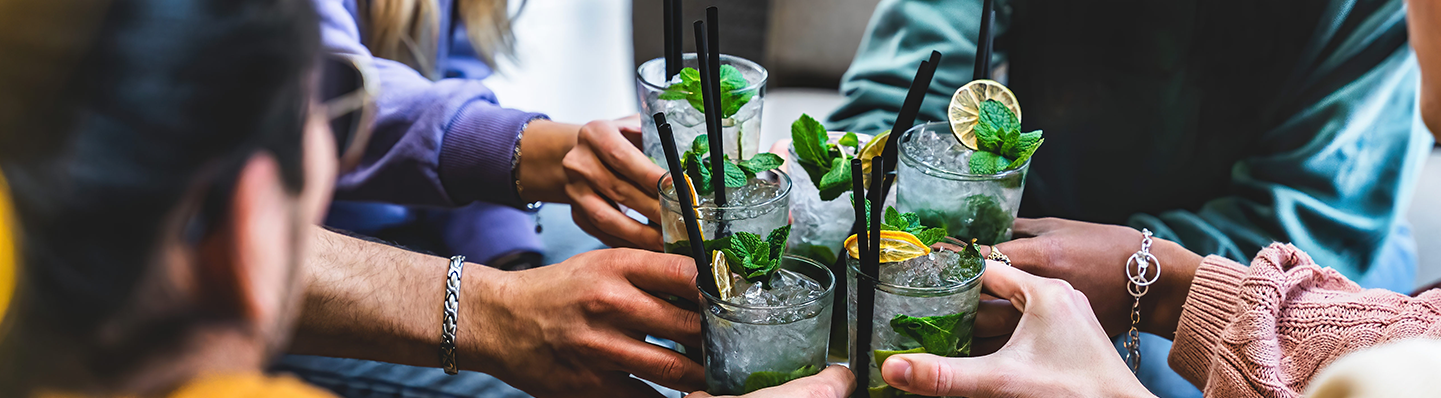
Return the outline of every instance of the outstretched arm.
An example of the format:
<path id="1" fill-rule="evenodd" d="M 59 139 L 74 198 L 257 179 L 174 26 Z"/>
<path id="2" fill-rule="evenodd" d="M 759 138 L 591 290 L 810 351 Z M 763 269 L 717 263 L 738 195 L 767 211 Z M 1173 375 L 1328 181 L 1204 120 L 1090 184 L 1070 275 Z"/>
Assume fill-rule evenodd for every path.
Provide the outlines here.
<path id="1" fill-rule="evenodd" d="M 703 368 L 676 352 L 643 342 L 646 334 L 694 345 L 700 345 L 700 316 L 657 297 L 670 296 L 699 299 L 693 263 L 686 257 L 624 249 L 589 252 L 557 265 L 512 273 L 474 264 L 464 267 L 457 339 L 457 358 L 460 368 L 488 373 L 535 396 L 580 396 L 603 391 L 616 396 L 659 396 L 630 374 L 677 389 L 694 390 L 704 386 Z M 303 304 L 291 353 L 360 358 L 422 366 L 437 366 L 447 259 L 415 253 L 314 227 L 312 248 L 302 269 L 308 281 Z"/>

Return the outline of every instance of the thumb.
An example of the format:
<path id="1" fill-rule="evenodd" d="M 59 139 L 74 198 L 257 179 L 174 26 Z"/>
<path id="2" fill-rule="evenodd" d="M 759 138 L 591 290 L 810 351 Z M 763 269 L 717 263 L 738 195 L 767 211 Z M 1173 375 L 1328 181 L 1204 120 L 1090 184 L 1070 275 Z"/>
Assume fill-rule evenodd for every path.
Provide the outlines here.
<path id="1" fill-rule="evenodd" d="M 890 356 L 882 366 L 882 375 L 887 384 L 907 392 L 927 396 L 976 396 L 981 386 L 986 385 L 983 381 L 992 367 L 987 365 L 991 361 L 986 357 L 972 357 L 958 358 L 944 357 L 928 354 L 905 354 Z"/>

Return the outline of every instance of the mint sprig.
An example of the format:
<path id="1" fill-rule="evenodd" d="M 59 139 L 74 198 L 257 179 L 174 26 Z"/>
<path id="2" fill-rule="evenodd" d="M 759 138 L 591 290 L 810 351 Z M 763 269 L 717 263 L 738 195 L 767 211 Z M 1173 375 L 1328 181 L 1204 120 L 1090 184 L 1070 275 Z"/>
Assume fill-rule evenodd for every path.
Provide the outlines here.
<path id="1" fill-rule="evenodd" d="M 756 92 L 752 90 L 743 92 L 738 91 L 749 86 L 749 82 L 739 70 L 731 65 L 721 65 L 720 70 L 720 81 L 722 117 L 729 118 L 753 98 Z M 658 97 L 664 100 L 686 100 L 695 110 L 705 113 L 702 91 L 702 83 L 698 69 L 692 68 L 684 68 L 679 74 L 681 82 L 668 86 Z"/>
<path id="2" fill-rule="evenodd" d="M 700 134 L 693 142 L 690 148 L 682 155 L 681 164 L 685 172 L 691 179 L 698 194 L 705 195 L 713 193 L 712 179 L 714 174 L 710 161 L 708 134 Z M 726 188 L 736 188 L 744 186 L 750 179 L 755 177 L 758 173 L 775 169 L 783 163 L 783 159 L 773 153 L 760 153 L 753 157 L 737 163 L 731 162 L 727 155 L 723 160 L 723 176 Z"/>
<path id="3" fill-rule="evenodd" d="M 846 146 L 853 148 L 855 152 L 859 152 L 859 137 L 854 133 L 848 132 L 835 144 L 830 145 L 826 128 L 820 122 L 804 113 L 800 118 L 793 122 L 791 127 L 792 141 L 800 164 L 820 192 L 820 198 L 824 201 L 832 200 L 851 189 L 851 181 L 850 156 L 839 147 Z"/>
<path id="4" fill-rule="evenodd" d="M 926 353 L 942 356 L 953 356 L 959 353 L 958 344 L 962 338 L 970 339 L 970 330 L 962 330 L 965 325 L 961 323 L 964 312 L 955 314 L 926 317 L 913 317 L 902 314 L 898 314 L 890 320 L 890 326 L 896 331 L 911 338 L 922 346 Z M 969 348 L 967 345 L 966 350 L 968 355 Z"/>
<path id="5" fill-rule="evenodd" d="M 1041 130 L 1021 134 L 1019 118 L 1004 105 L 994 100 L 986 100 L 979 105 L 978 121 L 973 130 L 976 136 L 978 151 L 971 156 L 969 162 L 972 174 L 994 174 L 1018 168 L 1025 163 L 1044 142 Z"/>
<path id="6" fill-rule="evenodd" d="M 722 249 L 732 272 L 738 274 L 751 283 L 762 283 L 763 288 L 770 289 L 771 276 L 779 270 L 781 259 L 790 231 L 790 225 L 786 225 L 772 231 L 763 239 L 759 235 L 747 232 L 738 232 L 731 236 L 728 248 Z"/>
<path id="7" fill-rule="evenodd" d="M 922 224 L 921 219 L 916 213 L 901 213 L 892 206 L 888 206 L 885 211 L 880 230 L 904 231 L 913 235 L 925 246 L 931 246 L 947 237 L 947 229 L 939 227 L 930 227 Z M 871 204 L 867 199 L 865 205 L 866 225 L 870 225 Z M 854 193 L 851 198 L 854 204 Z"/>
<path id="8" fill-rule="evenodd" d="M 807 365 L 788 373 L 769 371 L 765 371 L 755 372 L 748 375 L 744 383 L 744 389 L 746 394 L 762 389 L 781 385 L 787 382 L 803 377 L 814 375 L 820 372 L 820 368 L 813 365 Z"/>

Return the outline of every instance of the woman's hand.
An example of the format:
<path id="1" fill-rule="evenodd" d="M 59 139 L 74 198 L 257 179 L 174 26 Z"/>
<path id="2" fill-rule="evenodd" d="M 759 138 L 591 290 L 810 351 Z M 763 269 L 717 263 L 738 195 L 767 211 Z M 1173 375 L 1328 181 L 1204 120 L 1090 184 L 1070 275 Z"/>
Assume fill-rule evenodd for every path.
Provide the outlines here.
<path id="1" fill-rule="evenodd" d="M 741 398 L 847 398 L 855 388 L 854 377 L 850 370 L 844 366 L 834 365 L 815 375 L 794 380 L 782 385 L 763 389 L 739 397 Z M 714 396 L 702 391 L 689 394 L 686 398 L 706 398 Z"/>
<path id="2" fill-rule="evenodd" d="M 1141 248 L 1142 233 L 1130 227 L 1098 224 L 1051 218 L 1039 219 L 1016 219 L 1013 232 L 1019 238 L 996 246 L 1009 257 L 1014 267 L 1039 276 L 1063 279 L 1087 295 L 1107 335 L 1116 336 L 1130 328 L 1130 314 L 1134 299 L 1127 291 L 1128 280 L 1124 268 L 1128 259 Z M 1161 262 L 1161 279 L 1151 286 L 1149 292 L 1141 300 L 1141 330 L 1168 338 L 1172 338 L 1195 271 L 1202 257 L 1172 242 L 1154 238 L 1150 252 Z"/>
<path id="3" fill-rule="evenodd" d="M 657 397 L 661 396 L 632 375 L 686 392 L 704 387 L 703 367 L 674 351 L 644 342 L 645 336 L 651 335 L 694 346 L 700 346 L 700 315 L 659 297 L 675 296 L 690 301 L 699 300 L 694 263 L 687 257 L 627 249 L 611 249 L 586 252 L 559 264 L 524 271 L 506 272 L 467 267 L 457 343 L 460 366 L 487 373 L 538 397 L 565 396 Z"/>
<path id="4" fill-rule="evenodd" d="M 639 150 L 641 129 L 638 115 L 615 121 L 593 121 L 581 127 L 542 120 L 533 121 L 521 139 L 521 193 L 524 200 L 566 203 L 572 205 L 572 215 L 577 225 L 609 246 L 642 248 L 657 251 L 662 250 L 661 233 L 657 227 L 640 223 L 626 215 L 621 207 L 632 209 L 651 220 L 659 220 L 660 210 L 656 185 L 665 172 Z"/>
<path id="5" fill-rule="evenodd" d="M 928 396 L 1019 397 L 1084 396 L 1091 397 L 1135 397 L 1151 395 L 1127 369 L 1093 314 L 1086 296 L 1063 280 L 1037 277 L 993 261 L 989 262 L 981 284 L 987 293 L 1007 301 L 1022 314 L 1009 341 L 996 353 L 980 357 L 950 358 L 926 354 L 891 355 L 882 366 L 882 374 L 887 384 L 905 391 Z"/>

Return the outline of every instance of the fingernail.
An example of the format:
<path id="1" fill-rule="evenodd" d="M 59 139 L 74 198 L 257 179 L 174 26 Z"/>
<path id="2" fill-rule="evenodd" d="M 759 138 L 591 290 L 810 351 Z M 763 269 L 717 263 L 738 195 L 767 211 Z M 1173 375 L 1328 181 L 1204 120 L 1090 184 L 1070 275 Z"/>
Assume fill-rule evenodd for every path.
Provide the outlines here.
<path id="1" fill-rule="evenodd" d="M 912 364 L 907 360 L 900 358 L 891 358 L 882 364 L 882 371 L 883 377 L 888 384 L 894 387 L 905 387 L 909 385 L 913 370 Z M 892 363 L 895 365 L 887 365 Z"/>

